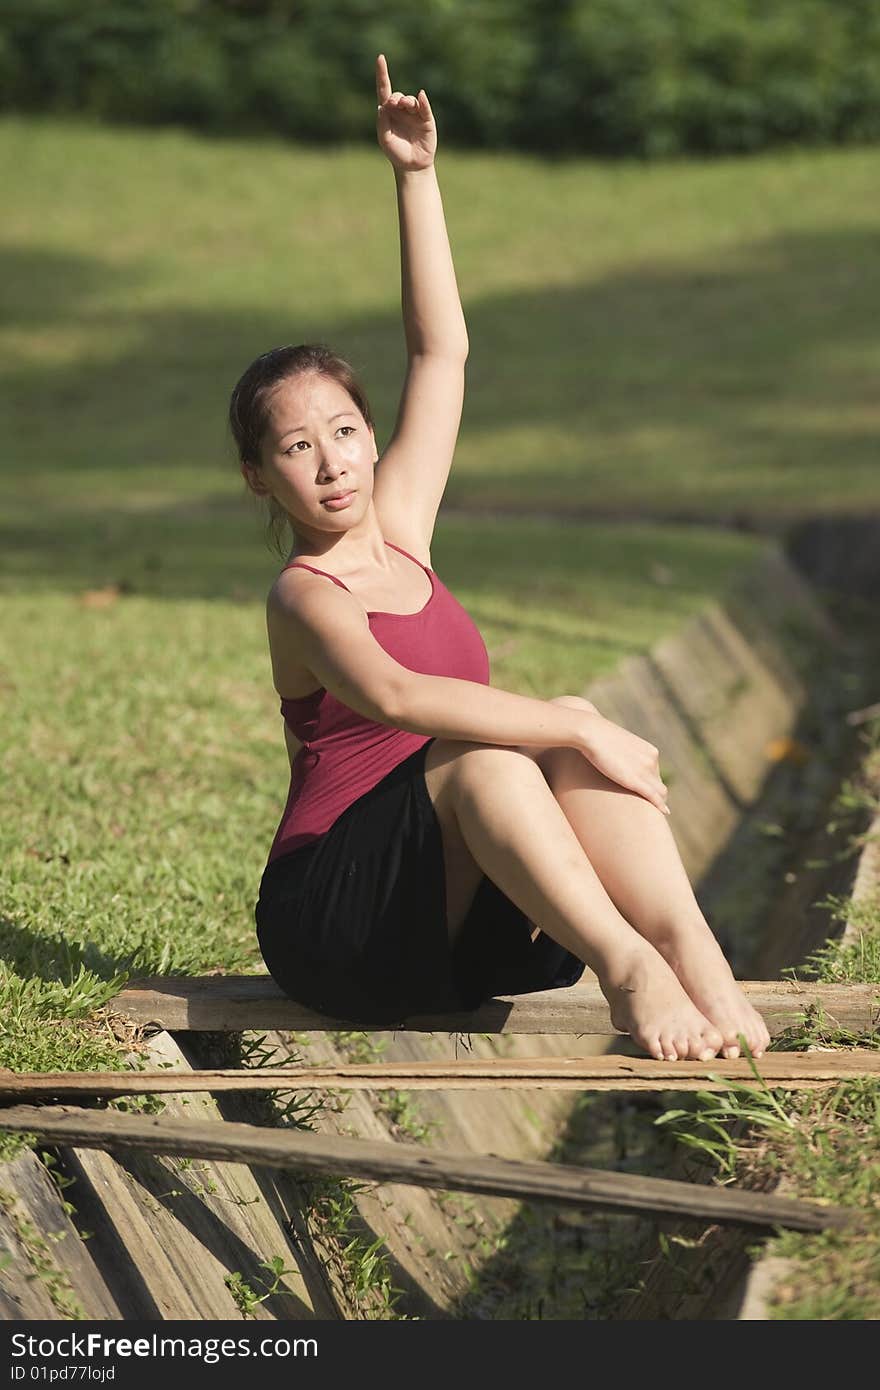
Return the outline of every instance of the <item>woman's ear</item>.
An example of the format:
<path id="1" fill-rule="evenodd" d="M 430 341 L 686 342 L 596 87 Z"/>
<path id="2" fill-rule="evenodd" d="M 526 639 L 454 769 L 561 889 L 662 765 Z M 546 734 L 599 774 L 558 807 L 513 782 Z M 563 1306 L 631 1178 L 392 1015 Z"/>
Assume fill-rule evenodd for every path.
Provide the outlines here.
<path id="1" fill-rule="evenodd" d="M 259 496 L 264 496 L 269 495 L 269 489 L 262 479 L 258 468 L 252 464 L 244 461 L 241 464 L 241 472 L 250 490 Z"/>

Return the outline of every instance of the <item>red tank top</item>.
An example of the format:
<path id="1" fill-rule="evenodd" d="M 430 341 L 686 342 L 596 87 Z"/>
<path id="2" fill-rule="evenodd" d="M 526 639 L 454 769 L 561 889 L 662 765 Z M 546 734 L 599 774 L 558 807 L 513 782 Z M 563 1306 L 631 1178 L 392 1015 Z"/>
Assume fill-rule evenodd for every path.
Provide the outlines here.
<path id="1" fill-rule="evenodd" d="M 289 728 L 302 745 L 293 761 L 288 799 L 268 855 L 267 865 L 285 853 L 319 840 L 343 811 L 431 738 L 367 719 L 341 702 L 323 687 L 303 697 L 281 700 L 280 710 Z M 399 546 L 385 542 L 426 571 L 433 587 L 427 603 L 415 613 L 368 612 L 369 626 L 376 640 L 399 664 L 419 673 L 448 676 L 489 684 L 488 653 L 475 623 L 431 569 L 421 564 Z M 338 586 L 348 589 L 337 577 L 297 561 L 283 568 L 302 567 L 332 579 Z"/>

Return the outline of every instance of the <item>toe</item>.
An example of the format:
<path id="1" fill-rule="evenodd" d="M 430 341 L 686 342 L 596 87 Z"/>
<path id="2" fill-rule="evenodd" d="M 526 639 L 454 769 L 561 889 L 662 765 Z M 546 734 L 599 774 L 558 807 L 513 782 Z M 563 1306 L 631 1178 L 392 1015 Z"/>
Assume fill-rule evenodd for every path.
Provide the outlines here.
<path id="1" fill-rule="evenodd" d="M 691 1041 L 690 1049 L 688 1055 L 691 1060 L 702 1061 L 708 1060 L 714 1055 L 714 1051 L 707 1043 L 705 1039 L 702 1035 L 697 1035 Z"/>
<path id="2" fill-rule="evenodd" d="M 712 1038 L 714 1030 L 704 1029 L 693 1039 L 693 1049 L 691 1055 L 695 1060 L 706 1061 L 713 1057 L 722 1044 L 723 1040 L 720 1034 L 714 1034 L 717 1038 L 717 1044 L 713 1044 Z"/>
<path id="3" fill-rule="evenodd" d="M 722 1022 L 718 1027 L 722 1037 L 721 1056 L 728 1059 L 735 1059 L 741 1057 L 743 1038 L 737 1026 L 731 1022 L 726 1023 Z"/>

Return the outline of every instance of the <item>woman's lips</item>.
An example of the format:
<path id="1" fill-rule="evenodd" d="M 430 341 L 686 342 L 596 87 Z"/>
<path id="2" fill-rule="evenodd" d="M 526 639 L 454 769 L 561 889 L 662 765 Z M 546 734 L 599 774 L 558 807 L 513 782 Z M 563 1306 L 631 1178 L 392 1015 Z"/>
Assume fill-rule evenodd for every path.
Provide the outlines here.
<path id="1" fill-rule="evenodd" d="M 344 509 L 351 501 L 355 494 L 354 490 L 335 498 L 324 499 L 322 504 L 329 509 L 334 510 Z"/>

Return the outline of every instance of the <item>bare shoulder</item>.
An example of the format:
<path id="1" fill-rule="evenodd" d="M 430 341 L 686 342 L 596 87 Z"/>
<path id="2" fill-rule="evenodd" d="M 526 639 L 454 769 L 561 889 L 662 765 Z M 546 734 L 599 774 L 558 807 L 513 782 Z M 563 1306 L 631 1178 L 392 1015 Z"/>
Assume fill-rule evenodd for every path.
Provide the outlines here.
<path id="1" fill-rule="evenodd" d="M 288 569 L 278 574 L 267 594 L 266 603 L 267 633 L 275 688 L 282 698 L 296 698 L 312 692 L 321 684 L 310 669 L 304 649 L 307 644 L 307 630 L 315 624 L 328 588 L 342 594 L 329 580 L 300 569 Z"/>
<path id="2" fill-rule="evenodd" d="M 356 636 L 360 629 L 369 630 L 368 618 L 361 604 L 348 590 L 337 585 L 328 577 L 300 569 L 289 569 L 277 576 L 267 595 L 266 608 L 267 625 L 272 652 L 278 651 L 281 661 L 288 665 L 293 662 L 308 670 L 310 652 L 326 644 Z"/>
<path id="3" fill-rule="evenodd" d="M 295 617 L 301 606 L 302 600 L 314 583 L 318 582 L 319 577 L 301 568 L 287 567 L 277 574 L 267 593 L 266 605 L 267 617 L 282 621 L 286 618 Z"/>
<path id="4" fill-rule="evenodd" d="M 277 575 L 267 594 L 266 609 L 269 624 L 289 633 L 306 628 L 312 629 L 324 611 L 334 616 L 347 610 L 358 611 L 359 605 L 353 602 L 352 595 L 327 576 L 300 567 L 289 567 Z"/>

